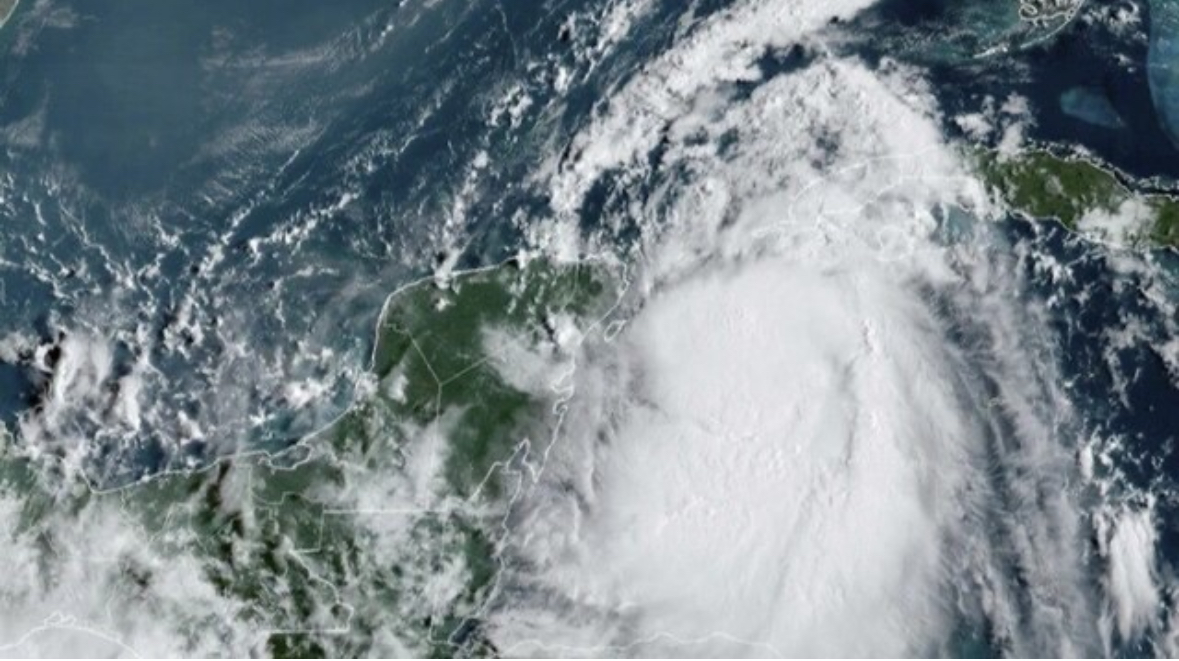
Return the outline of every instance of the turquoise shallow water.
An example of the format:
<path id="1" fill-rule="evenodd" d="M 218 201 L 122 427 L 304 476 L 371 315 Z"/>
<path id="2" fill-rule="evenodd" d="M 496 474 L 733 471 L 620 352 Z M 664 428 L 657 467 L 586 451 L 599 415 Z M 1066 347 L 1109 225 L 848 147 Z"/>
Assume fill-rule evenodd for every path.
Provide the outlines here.
<path id="1" fill-rule="evenodd" d="M 103 462 L 129 461 L 114 472 L 153 470 L 175 459 L 224 452 L 241 446 L 280 447 L 331 419 L 352 398 L 351 385 L 366 363 L 377 313 L 385 294 L 433 266 L 436 253 L 454 243 L 467 246 L 466 263 L 500 259 L 510 238 L 501 235 L 511 209 L 482 207 L 480 190 L 511 179 L 528 148 L 526 134 L 489 130 L 484 117 L 525 59 L 560 51 L 555 13 L 502 7 L 496 2 L 396 6 L 369 0 L 340 3 L 63 2 L 28 4 L 5 30 L 0 125 L 7 126 L 0 236 L 4 309 L 0 333 L 27 336 L 18 354 L 74 334 L 113 351 L 115 374 L 128 374 L 150 362 L 144 376 L 155 395 L 137 423 L 121 429 L 96 425 L 84 411 L 60 412 L 92 437 L 104 439 Z M 469 238 L 441 237 L 435 231 L 449 213 L 476 151 L 491 148 L 498 166 L 473 194 Z M 24 388 L 6 390 L 0 411 L 9 422 L 37 393 L 35 374 Z M 291 382 L 314 382 L 318 397 L 295 406 L 285 392 Z M 178 415 L 197 424 L 187 432 Z"/>
<path id="2" fill-rule="evenodd" d="M 1148 66 L 1151 94 L 1161 121 L 1173 141 L 1179 144 L 1179 4 L 1171 0 L 1152 0 L 1150 4 L 1151 22 L 1150 30 Z"/>
<path id="3" fill-rule="evenodd" d="M 82 0 L 25 1 L 0 39 L 0 421 L 18 433 L 13 444 L 40 457 L 77 457 L 95 484 L 112 488 L 170 468 L 199 466 L 240 451 L 285 449 L 345 411 L 368 364 L 378 315 L 387 294 L 441 266 L 485 267 L 515 253 L 530 230 L 552 215 L 550 190 L 536 180 L 579 162 L 578 132 L 620 103 L 619 90 L 736 3 L 652 1 L 627 31 L 596 19 L 631 4 L 607 0 L 383 2 Z M 1026 137 L 1059 148 L 1082 147 L 1157 188 L 1171 187 L 1179 166 L 1174 144 L 1179 124 L 1179 2 L 1154 0 L 1138 24 L 1117 28 L 1098 5 L 1074 23 L 1026 24 L 1009 1 L 885 0 L 856 16 L 828 24 L 819 39 L 764 50 L 753 72 L 736 73 L 713 103 L 750 101 L 776 81 L 845 57 L 935 100 L 947 139 L 964 139 L 956 115 L 997 111 L 1011 95 L 1027 98 Z M 1160 521 L 1175 521 L 1179 395 L 1167 348 L 1176 337 L 1171 302 L 1179 299 L 1176 258 L 1165 250 L 1135 257 L 1082 240 L 1055 225 L 1007 218 L 984 231 L 954 208 L 929 211 L 947 247 L 978 249 L 994 269 L 1015 274 L 1017 308 L 1043 310 L 1034 334 L 1062 378 L 1042 386 L 1077 411 L 1063 428 L 1071 457 L 1091 438 L 1118 438 L 1110 465 L 1123 473 L 1128 502 L 1150 502 Z M 305 649 L 354 654 L 397 651 L 373 631 L 392 617 L 417 632 L 436 627 L 454 637 L 446 653 L 491 653 L 480 633 L 481 601 L 443 622 L 423 616 L 418 602 L 447 562 L 461 555 L 484 590 L 499 574 L 501 521 L 465 511 L 454 520 L 424 518 L 400 539 L 362 515 L 332 530 L 340 543 L 306 565 L 344 586 L 285 578 L 295 561 L 265 557 L 273 590 L 309 590 L 282 616 L 298 624 L 342 613 L 336 600 L 360 605 L 364 636 L 312 639 Z M 299 483 L 311 505 L 280 513 L 286 472 L 245 460 L 192 478 L 157 501 L 194 511 L 191 530 L 215 531 L 199 574 L 220 582 L 235 574 L 233 544 L 262 546 L 271 555 L 314 548 L 324 512 L 353 503 L 360 474 L 390 489 L 365 504 L 375 511 L 413 487 L 395 481 L 406 462 L 393 442 L 322 457 L 324 487 Z M 1029 466 L 1006 463 L 1023 421 L 988 407 L 986 459 L 997 498 L 980 515 L 996 545 L 1008 549 L 995 578 L 1024 619 L 1003 636 L 1000 624 L 966 608 L 943 649 L 966 656 L 1018 652 L 1014 640 L 1039 641 L 1028 623 L 1043 609 L 1027 592 L 1019 551 L 1023 524 L 1009 513 L 1061 487 L 1046 479 L 1021 492 Z M 638 156 L 646 177 L 614 169 L 595 177 L 582 205 L 570 211 L 586 234 L 606 227 L 621 255 L 640 238 L 654 197 L 682 195 L 689 172 L 664 166 L 682 109 L 655 90 L 650 103 L 668 113 L 659 146 Z M 962 375 L 982 402 L 999 396 L 986 322 L 934 285 L 921 293 L 963 362 Z M 82 496 L 63 509 L 62 529 L 102 521 L 105 511 Z M 1109 643 L 1114 653 L 1136 656 L 1161 650 L 1162 624 L 1137 638 Z M 272 477 L 248 508 L 227 506 L 242 474 Z M 1159 525 L 1160 575 L 1176 565 L 1179 532 Z M 682 143 L 724 157 L 742 135 L 737 130 L 711 144 L 704 133 Z M 1100 594 L 1102 562 L 1083 548 L 1086 594 Z M 864 145 L 836 145 L 816 135 L 816 161 Z M 133 592 L 150 583 L 132 567 L 112 580 Z M 973 583 L 945 600 L 971 602 L 983 592 Z M 1090 626 L 1078 650 L 1104 651 Z M 1167 594 L 1159 604 L 1159 623 L 1175 609 Z M 708 122 L 724 111 L 699 105 Z M 200 601 L 201 616 L 222 612 Z M 564 595 L 544 594 L 556 610 Z"/>
<path id="4" fill-rule="evenodd" d="M 1124 123 L 1118 115 L 1111 102 L 1101 91 L 1090 88 L 1071 88 L 1062 93 L 1060 102 L 1062 111 L 1068 115 L 1097 126 L 1112 129 L 1118 129 L 1124 127 Z"/>

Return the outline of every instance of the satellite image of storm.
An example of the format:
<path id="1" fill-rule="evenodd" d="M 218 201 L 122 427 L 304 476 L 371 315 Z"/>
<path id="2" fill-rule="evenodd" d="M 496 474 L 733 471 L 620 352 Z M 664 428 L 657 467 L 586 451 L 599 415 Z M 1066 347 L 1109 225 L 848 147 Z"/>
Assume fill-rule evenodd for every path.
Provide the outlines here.
<path id="1" fill-rule="evenodd" d="M 0 0 L 0 657 L 1179 657 L 1179 0 Z"/>

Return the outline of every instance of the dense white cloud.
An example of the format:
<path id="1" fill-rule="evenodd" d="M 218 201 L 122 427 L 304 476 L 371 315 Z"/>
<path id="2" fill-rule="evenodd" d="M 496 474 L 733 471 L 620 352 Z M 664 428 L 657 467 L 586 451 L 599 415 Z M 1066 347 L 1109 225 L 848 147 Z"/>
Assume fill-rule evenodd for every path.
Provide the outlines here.
<path id="1" fill-rule="evenodd" d="M 938 114 L 919 73 L 889 62 L 876 71 L 857 61 L 828 57 L 739 94 L 732 82 L 760 80 L 752 59 L 765 49 L 803 39 L 824 50 L 811 32 L 852 4 L 802 10 L 765 1 L 723 14 L 611 98 L 608 110 L 576 139 L 571 161 L 549 171 L 556 216 L 532 236 L 539 246 L 565 254 L 610 240 L 574 229 L 583 196 L 600 180 L 653 185 L 654 195 L 606 219 L 607 226 L 638 228 L 640 263 L 630 290 L 632 318 L 617 341 L 594 349 L 578 369 L 578 393 L 547 476 L 515 515 L 509 556 L 510 584 L 492 618 L 493 637 L 508 654 L 897 655 L 961 652 L 952 632 L 977 625 L 1009 653 L 1078 654 L 1098 649 L 1096 600 L 1090 594 L 1077 494 L 1066 487 L 1075 468 L 1068 449 L 1071 412 L 1045 349 L 1037 309 L 1012 304 L 1020 285 L 983 222 L 995 211 L 940 132 Z M 646 157 L 661 139 L 659 167 Z"/>
<path id="2" fill-rule="evenodd" d="M 638 366 L 640 405 L 623 410 L 617 431 L 599 456 L 591 513 L 574 545 L 575 566 L 561 568 L 563 587 L 578 598 L 621 615 L 620 625 L 638 626 L 643 654 L 887 655 L 919 654 L 948 627 L 937 592 L 942 519 L 961 516 L 957 499 L 965 477 L 963 444 L 971 436 L 954 414 L 953 387 L 919 306 L 882 272 L 821 272 L 784 260 L 764 260 L 750 266 L 706 274 L 650 302 L 623 340 Z M 604 642 L 631 643 L 622 631 L 610 631 Z M 564 641 L 542 637 L 545 644 L 561 645 Z"/>
<path id="3" fill-rule="evenodd" d="M 1142 634 L 1144 630 L 1154 622 L 1160 603 L 1159 587 L 1157 583 L 1155 563 L 1155 550 L 1156 536 L 1151 510 L 1147 508 L 1136 512 L 1125 512 L 1117 521 L 1108 544 L 1109 563 L 1107 581 L 1107 586 L 1114 611 L 1114 621 L 1122 640 L 1131 640 Z"/>
<path id="4" fill-rule="evenodd" d="M 1011 260 L 985 225 L 996 210 L 940 130 L 938 112 L 920 72 L 888 61 L 877 67 L 827 54 L 820 33 L 833 17 L 849 17 L 870 1 L 802 2 L 750 0 L 683 29 L 681 41 L 609 95 L 595 119 L 538 169 L 532 183 L 547 189 L 553 214 L 522 226 L 536 252 L 572 260 L 607 252 L 630 266 L 622 323 L 606 342 L 562 317 L 549 319 L 554 342 L 540 345 L 497 328 L 483 329 L 492 364 L 514 388 L 572 397 L 553 411 L 553 446 L 523 444 L 511 463 L 535 469 L 504 524 L 501 588 L 478 614 L 503 654 L 900 656 L 960 653 L 971 627 L 1012 655 L 1062 655 L 1100 652 L 1101 622 L 1127 640 L 1154 626 L 1161 595 L 1151 512 L 1126 513 L 1101 531 L 1103 570 L 1092 573 L 1076 488 L 1070 403 L 1061 392 L 1035 301 L 1024 300 Z M 0 612 L 0 651 L 55 653 L 107 634 L 96 654 L 254 653 L 261 633 L 230 626 L 242 604 L 217 595 L 189 555 L 163 559 L 112 501 L 93 501 L 80 517 L 47 517 L 41 529 L 56 532 L 84 519 L 54 554 L 59 580 L 45 588 L 33 541 L 16 535 L 0 539 L 0 547 L 29 580 L 5 583 L 18 607 Z M 337 497 L 365 534 L 364 563 L 407 568 L 405 598 L 395 606 L 368 603 L 393 623 L 376 637 L 385 651 L 421 653 L 396 635 L 397 624 L 444 612 L 464 587 L 465 559 L 455 554 L 433 564 L 414 529 L 423 514 L 481 507 L 447 495 L 441 473 L 456 415 L 427 426 L 381 430 L 392 467 L 351 466 Z M 23 421 L 26 439 L 76 439 L 64 427 L 116 378 L 108 344 L 70 337 L 43 414 Z M 997 110 L 960 118 L 962 129 L 1018 149 L 1030 109 L 1015 96 Z M 646 185 L 650 193 L 606 214 L 601 228 L 589 231 L 579 212 L 591 189 L 607 180 L 620 187 Z M 106 607 L 126 557 L 159 572 L 151 594 L 113 614 Z M 806 43 L 816 62 L 767 82 L 755 63 L 767 49 Z M 613 3 L 598 46 L 611 49 L 652 6 L 639 1 Z M 142 414 L 141 364 L 122 383 L 116 423 L 134 428 Z M 37 627 L 59 610 L 91 623 L 68 638 Z M 187 622 L 208 615 L 225 639 L 184 639 Z M 313 381 L 286 384 L 287 400 L 299 404 L 323 394 Z M 405 396 L 404 373 L 383 385 L 394 400 Z M 17 504 L 0 500 L 0 522 L 18 521 Z M 497 527 L 500 502 L 477 514 Z M 1113 225 L 1114 218 L 1089 218 L 1096 229 Z M 624 237 L 632 251 L 613 255 Z"/>

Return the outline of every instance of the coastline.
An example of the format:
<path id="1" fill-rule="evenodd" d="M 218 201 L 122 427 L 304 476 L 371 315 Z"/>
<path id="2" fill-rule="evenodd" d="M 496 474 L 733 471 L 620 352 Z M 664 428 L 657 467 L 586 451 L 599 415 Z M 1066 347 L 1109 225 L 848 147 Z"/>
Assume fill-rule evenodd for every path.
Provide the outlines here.
<path id="1" fill-rule="evenodd" d="M 1053 219 L 1089 239 L 1116 246 L 1149 249 L 1179 249 L 1179 196 L 1173 190 L 1144 183 L 1087 153 L 1065 153 L 1043 146 L 1036 146 L 1005 156 L 994 150 L 975 152 L 976 166 L 983 180 L 1016 212 L 1030 219 Z M 1095 213 L 1113 219 L 1118 217 L 1127 203 L 1141 205 L 1146 217 L 1118 228 L 1098 228 L 1086 226 Z"/>
<path id="2" fill-rule="evenodd" d="M 0 0 L 0 28 L 4 27 L 14 14 L 21 1 L 19 0 Z"/>

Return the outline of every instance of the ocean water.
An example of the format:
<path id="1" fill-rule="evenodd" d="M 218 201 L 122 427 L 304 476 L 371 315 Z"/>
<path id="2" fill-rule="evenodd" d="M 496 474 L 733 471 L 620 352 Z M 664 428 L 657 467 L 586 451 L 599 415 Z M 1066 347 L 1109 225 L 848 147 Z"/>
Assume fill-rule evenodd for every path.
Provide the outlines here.
<path id="1" fill-rule="evenodd" d="M 16 569 L 0 583 L 0 653 L 147 655 L 462 655 L 1174 656 L 1179 396 L 1179 258 L 1171 248 L 1107 246 L 1004 209 L 970 167 L 969 150 L 1047 145 L 1088 152 L 1146 189 L 1169 192 L 1178 173 L 1168 93 L 1169 2 L 1083 2 L 1046 21 L 1026 22 L 1015 0 L 663 1 L 659 0 L 223 2 L 25 0 L 0 35 L 0 415 L 6 431 L 0 463 L 0 548 Z M 544 278 L 549 264 L 591 274 L 567 290 Z M 1105 120 L 1078 112 L 1075 89 L 1091 95 Z M 463 287 L 489 287 L 486 301 L 463 298 Z M 506 290 L 526 303 L 492 304 Z"/>
<path id="2" fill-rule="evenodd" d="M 451 254 L 464 264 L 482 263 L 510 251 L 509 209 L 471 208 L 471 222 L 453 217 L 465 184 L 472 200 L 518 175 L 521 146 L 485 121 L 521 57 L 559 46 L 554 16 L 487 3 L 446 3 L 426 8 L 377 2 L 293 6 L 287 3 L 162 6 L 156 3 L 27 3 L 6 33 L 9 43 L 0 123 L 7 127 L 4 198 L 4 330 L 23 353 L 67 335 L 113 353 L 108 381 L 141 381 L 154 400 L 113 431 L 89 425 L 86 411 L 61 411 L 63 425 L 79 425 L 118 455 L 124 446 L 153 449 L 165 463 L 257 446 L 282 447 L 333 418 L 352 399 L 352 382 L 363 369 L 383 296 Z M 491 149 L 497 166 L 479 180 L 467 182 L 476 153 Z M 284 391 L 300 382 L 316 394 L 309 403 Z M 5 389 L 15 411 L 26 389 Z M 133 478 L 140 469 L 131 462 L 116 472 Z M 527 205 L 524 195 L 495 204 Z"/>
<path id="3" fill-rule="evenodd" d="M 1165 0 L 1150 3 L 1151 17 L 1149 47 L 1149 54 L 1147 62 L 1152 97 L 1163 126 L 1174 142 L 1176 134 L 1174 61 L 1175 57 L 1175 35 L 1179 27 L 1176 3 Z"/>

